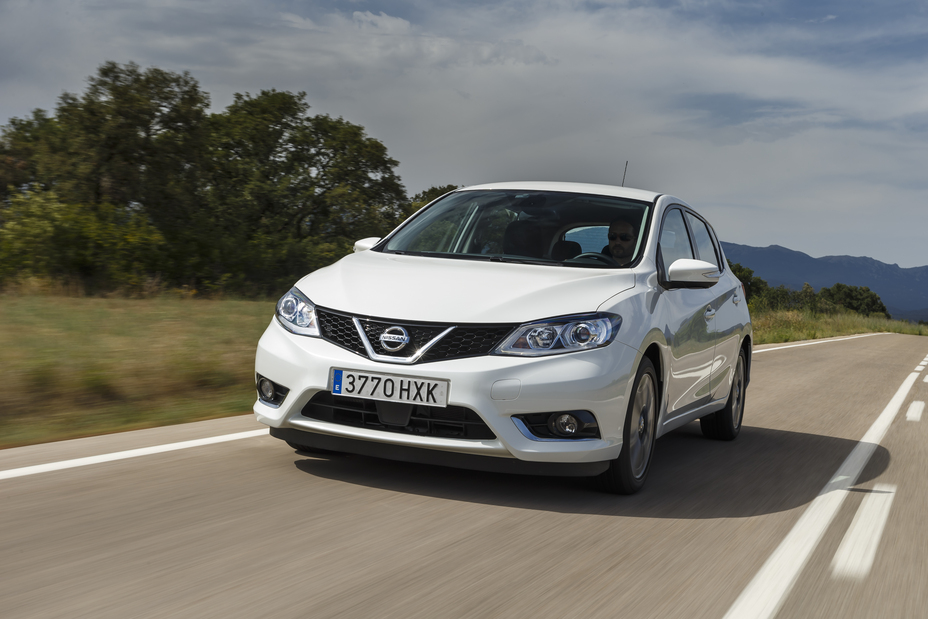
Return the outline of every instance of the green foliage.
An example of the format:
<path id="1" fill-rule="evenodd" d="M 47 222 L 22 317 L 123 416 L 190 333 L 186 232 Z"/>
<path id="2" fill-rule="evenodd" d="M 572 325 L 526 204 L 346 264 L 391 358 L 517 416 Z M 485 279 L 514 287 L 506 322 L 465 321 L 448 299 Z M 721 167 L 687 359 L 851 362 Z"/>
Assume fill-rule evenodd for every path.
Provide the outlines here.
<path id="1" fill-rule="evenodd" d="M 750 303 L 752 299 L 762 296 L 766 293 L 769 287 L 766 281 L 754 275 L 754 271 L 737 263 L 733 263 L 728 259 L 728 264 L 737 278 L 741 281 L 744 286 L 747 301 Z"/>
<path id="2" fill-rule="evenodd" d="M 264 91 L 255 96 L 238 94 L 226 111 L 208 115 L 209 98 L 190 75 L 107 62 L 90 78 L 83 94 L 63 93 L 53 116 L 37 109 L 29 119 L 14 119 L 0 130 L 0 231 L 4 231 L 3 254 L 9 261 L 0 266 L 0 282 L 32 275 L 79 278 L 88 289 L 137 286 L 143 279 L 161 278 L 166 285 L 210 292 L 232 291 L 252 295 L 276 294 L 310 270 L 324 266 L 350 252 L 355 239 L 386 234 L 413 211 L 386 147 L 349 121 L 324 115 L 311 116 L 303 93 Z"/>
<path id="3" fill-rule="evenodd" d="M 161 264 L 164 241 L 160 233 L 139 212 L 105 203 L 94 206 L 61 203 L 54 192 L 35 189 L 11 196 L 7 206 L 0 206 L 4 222 L 0 230 L 0 283 L 25 277 L 55 277 L 78 278 L 91 289 L 105 290 L 119 288 L 131 293 L 140 290 L 152 273 L 156 272 Z"/>
<path id="4" fill-rule="evenodd" d="M 38 182 L 41 175 L 38 170 L 45 160 L 43 155 L 55 140 L 55 134 L 58 129 L 56 120 L 47 116 L 45 110 L 35 109 L 30 119 L 13 118 L 8 125 L 0 129 L 0 199 L 5 200 L 9 198 L 10 193 L 27 187 Z"/>
<path id="5" fill-rule="evenodd" d="M 852 312 L 867 316 L 881 316 L 889 319 L 890 315 L 878 295 L 866 287 L 849 286 L 838 282 L 830 288 L 823 287 L 817 294 L 809 283 L 805 283 L 800 291 L 794 291 L 784 286 L 770 287 L 766 281 L 754 275 L 752 270 L 737 263 L 728 262 L 733 272 L 744 284 L 751 312 L 780 311 L 803 311 L 815 314 L 831 314 Z"/>
<path id="6" fill-rule="evenodd" d="M 257 287 L 264 292 L 275 292 L 312 269 L 327 265 L 350 252 L 354 240 L 369 236 L 383 236 L 399 223 L 404 215 L 405 192 L 393 169 L 399 162 L 389 157 L 382 143 L 365 135 L 362 127 L 325 115 L 309 116 L 304 92 L 296 94 L 271 90 L 255 96 L 239 94 L 225 112 L 211 116 L 209 187 L 204 191 L 216 228 L 212 236 L 216 241 L 214 273 L 236 273 L 235 286 Z"/>
<path id="7" fill-rule="evenodd" d="M 890 318 L 889 313 L 878 295 L 867 287 L 850 286 L 841 283 L 837 283 L 830 288 L 822 288 L 819 292 L 820 298 L 836 306 L 840 306 L 865 316 L 880 315 Z"/>
<path id="8" fill-rule="evenodd" d="M 459 186 L 450 184 L 442 186 L 433 186 L 414 195 L 410 200 L 412 213 L 438 198 L 452 191 L 456 190 Z"/>

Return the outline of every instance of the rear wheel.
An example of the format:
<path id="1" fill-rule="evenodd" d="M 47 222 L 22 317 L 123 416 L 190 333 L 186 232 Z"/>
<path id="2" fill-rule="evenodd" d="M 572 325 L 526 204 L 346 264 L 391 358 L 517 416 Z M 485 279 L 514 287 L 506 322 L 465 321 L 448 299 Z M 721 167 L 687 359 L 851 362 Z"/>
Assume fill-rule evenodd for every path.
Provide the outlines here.
<path id="1" fill-rule="evenodd" d="M 716 413 L 700 418 L 700 426 L 703 433 L 707 438 L 730 441 L 736 438 L 740 432 L 742 424 L 745 401 L 745 378 L 746 355 L 742 348 L 735 366 L 731 389 L 729 397 L 724 408 Z"/>
<path id="2" fill-rule="evenodd" d="M 657 409 L 659 403 L 656 372 L 650 359 L 644 356 L 638 369 L 632 391 L 632 396 L 627 410 L 623 434 L 623 444 L 618 458 L 610 463 L 609 469 L 599 476 L 605 490 L 619 494 L 633 494 L 643 487 L 650 467 L 656 435 Z"/>

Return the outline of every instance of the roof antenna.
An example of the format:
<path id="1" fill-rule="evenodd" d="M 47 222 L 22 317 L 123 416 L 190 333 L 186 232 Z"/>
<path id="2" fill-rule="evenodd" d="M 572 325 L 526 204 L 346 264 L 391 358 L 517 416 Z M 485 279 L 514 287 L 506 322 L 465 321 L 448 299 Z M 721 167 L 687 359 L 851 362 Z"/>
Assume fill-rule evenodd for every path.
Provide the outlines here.
<path id="1" fill-rule="evenodd" d="M 626 161 L 625 170 L 623 174 L 622 187 L 624 187 L 624 185 L 627 173 L 628 164 L 628 160 Z"/>

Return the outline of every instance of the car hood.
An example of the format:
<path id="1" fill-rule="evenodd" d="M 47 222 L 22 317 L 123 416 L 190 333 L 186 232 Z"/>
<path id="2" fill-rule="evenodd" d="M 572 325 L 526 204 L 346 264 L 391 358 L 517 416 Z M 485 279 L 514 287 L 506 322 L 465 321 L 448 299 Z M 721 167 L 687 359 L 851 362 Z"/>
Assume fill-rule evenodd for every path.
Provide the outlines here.
<path id="1" fill-rule="evenodd" d="M 297 283 L 297 287 L 315 304 L 353 314 L 412 321 L 471 323 L 514 323 L 549 317 L 594 311 L 607 299 L 636 285 L 634 273 L 627 270 L 566 267 L 396 255 L 364 250 L 348 256 L 332 265 L 309 274 Z"/>

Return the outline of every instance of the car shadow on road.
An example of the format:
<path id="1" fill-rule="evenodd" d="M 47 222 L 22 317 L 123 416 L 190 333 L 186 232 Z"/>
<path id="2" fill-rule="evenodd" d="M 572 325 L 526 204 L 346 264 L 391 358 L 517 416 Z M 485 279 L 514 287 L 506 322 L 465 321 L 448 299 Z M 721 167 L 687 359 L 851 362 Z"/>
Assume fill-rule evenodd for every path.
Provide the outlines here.
<path id="1" fill-rule="evenodd" d="M 703 439 L 697 422 L 662 437 L 656 444 L 653 464 L 644 490 L 634 496 L 617 496 L 601 492 L 592 479 L 526 476 L 488 473 L 398 462 L 354 455 L 317 456 L 299 452 L 295 466 L 305 473 L 322 478 L 391 491 L 461 501 L 552 512 L 658 518 L 700 519 L 748 517 L 787 510 L 811 503 L 858 442 L 840 438 L 746 426 L 733 443 Z M 889 466 L 890 453 L 879 445 L 857 483 L 865 482 L 880 475 Z"/>

